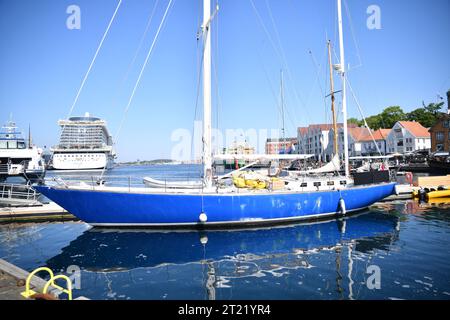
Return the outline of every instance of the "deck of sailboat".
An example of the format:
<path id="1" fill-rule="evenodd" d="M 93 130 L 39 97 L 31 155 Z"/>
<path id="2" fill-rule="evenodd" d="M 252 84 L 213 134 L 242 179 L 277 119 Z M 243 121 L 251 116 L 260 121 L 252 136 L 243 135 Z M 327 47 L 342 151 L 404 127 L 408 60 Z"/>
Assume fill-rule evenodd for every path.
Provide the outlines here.
<path id="1" fill-rule="evenodd" d="M 312 190 L 308 188 L 285 189 L 277 190 L 246 188 L 238 188 L 233 186 L 216 188 L 214 187 L 209 189 L 203 188 L 204 189 L 166 188 L 132 187 L 109 186 L 72 185 L 68 186 L 51 186 L 52 188 L 60 190 L 83 191 L 89 191 L 110 193 L 135 194 L 151 194 L 160 195 L 164 194 L 177 195 L 188 195 L 199 196 L 197 195 L 212 196 L 216 195 L 225 196 L 265 195 L 300 194 L 315 192 L 343 191 L 351 189 L 361 189 L 366 188 L 371 185 L 362 185 L 356 186 L 352 185 L 344 186 L 332 187 L 320 190 Z M 388 181 L 384 184 L 390 184 Z"/>

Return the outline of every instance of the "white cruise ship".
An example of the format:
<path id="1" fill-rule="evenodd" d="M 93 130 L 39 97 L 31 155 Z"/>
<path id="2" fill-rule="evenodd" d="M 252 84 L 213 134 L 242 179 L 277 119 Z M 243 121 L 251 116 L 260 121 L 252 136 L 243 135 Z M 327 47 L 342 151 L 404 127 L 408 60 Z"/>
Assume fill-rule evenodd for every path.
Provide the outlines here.
<path id="1" fill-rule="evenodd" d="M 66 120 L 59 120 L 58 123 L 61 127 L 61 131 L 60 144 L 51 149 L 53 152 L 52 161 L 52 168 L 59 170 L 83 170 L 108 169 L 113 166 L 115 155 L 112 138 L 107 129 L 106 125 L 106 121 L 86 113 L 84 117 L 71 117 Z"/>

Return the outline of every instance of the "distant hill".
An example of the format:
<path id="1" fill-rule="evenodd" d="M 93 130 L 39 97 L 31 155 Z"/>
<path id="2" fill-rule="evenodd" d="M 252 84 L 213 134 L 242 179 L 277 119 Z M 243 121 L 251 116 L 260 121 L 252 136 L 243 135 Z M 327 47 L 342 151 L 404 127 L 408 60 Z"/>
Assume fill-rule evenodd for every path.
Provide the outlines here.
<path id="1" fill-rule="evenodd" d="M 152 160 L 139 160 L 128 162 L 121 162 L 117 164 L 119 165 L 152 165 L 167 164 L 171 164 L 178 163 L 177 161 L 170 159 L 156 159 Z"/>

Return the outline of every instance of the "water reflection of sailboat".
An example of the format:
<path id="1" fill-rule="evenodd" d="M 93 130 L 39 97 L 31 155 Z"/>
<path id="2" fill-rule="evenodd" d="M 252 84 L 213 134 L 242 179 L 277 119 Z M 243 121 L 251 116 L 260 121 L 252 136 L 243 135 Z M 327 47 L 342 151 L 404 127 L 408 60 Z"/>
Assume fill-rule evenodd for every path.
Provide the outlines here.
<path id="1" fill-rule="evenodd" d="M 65 268 L 73 263 L 83 269 L 103 271 L 144 267 L 154 267 L 165 264 L 180 264 L 210 260 L 216 260 L 233 257 L 242 260 L 271 255 L 290 254 L 300 254 L 307 251 L 333 247 L 337 244 L 357 239 L 364 240 L 364 250 L 370 250 L 370 246 L 378 247 L 386 244 L 382 240 L 384 235 L 392 235 L 396 228 L 397 218 L 393 216 L 379 213 L 371 213 L 340 220 L 334 220 L 318 223 L 294 225 L 274 228 L 199 232 L 195 231 L 181 231 L 163 232 L 143 230 L 130 230 L 90 229 L 74 240 L 57 255 L 47 261 L 47 265 L 56 270 Z"/>
<path id="2" fill-rule="evenodd" d="M 343 298 L 346 290 L 349 298 L 353 297 L 354 276 L 358 276 L 352 271 L 353 255 L 370 254 L 375 250 L 389 250 L 389 246 L 397 239 L 398 229 L 398 217 L 382 213 L 373 212 L 343 219 L 312 223 L 260 229 L 200 231 L 172 231 L 104 229 L 94 228 L 86 231 L 64 248 L 61 253 L 47 260 L 46 265 L 55 270 L 64 270 L 70 265 L 77 265 L 85 272 L 91 273 L 97 280 L 97 275 L 106 279 L 111 290 L 110 276 L 115 279 L 119 275 L 132 278 L 132 274 L 147 269 L 146 273 L 153 269 L 157 273 L 162 269 L 174 268 L 181 269 L 185 268 L 190 264 L 202 265 L 201 271 L 205 299 L 216 299 L 216 290 L 233 286 L 234 281 L 268 276 L 281 277 L 296 269 L 308 269 L 314 266 L 316 254 L 335 255 L 336 289 Z"/>

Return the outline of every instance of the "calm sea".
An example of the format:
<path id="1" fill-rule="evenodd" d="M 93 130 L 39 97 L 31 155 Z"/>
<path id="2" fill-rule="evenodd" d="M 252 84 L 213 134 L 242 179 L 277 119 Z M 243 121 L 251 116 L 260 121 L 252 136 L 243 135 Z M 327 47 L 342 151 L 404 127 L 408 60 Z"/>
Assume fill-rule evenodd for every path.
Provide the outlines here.
<path id="1" fill-rule="evenodd" d="M 450 204 L 419 204 L 414 201 L 396 201 L 377 204 L 369 210 L 345 219 L 260 229 L 197 232 L 191 231 L 163 232 L 159 231 L 98 229 L 81 222 L 67 222 L 0 225 L 0 257 L 29 271 L 41 266 L 48 266 L 56 272 L 72 275 L 76 286 L 74 296 L 84 296 L 94 299 L 446 299 L 450 299 Z M 111 178 L 128 177 L 137 184 L 144 175 L 165 179 L 196 177 L 201 172 L 198 166 L 166 166 L 119 167 L 107 173 Z M 86 180 L 93 179 L 98 173 L 85 174 Z"/>

